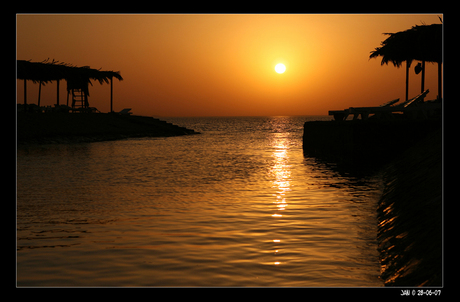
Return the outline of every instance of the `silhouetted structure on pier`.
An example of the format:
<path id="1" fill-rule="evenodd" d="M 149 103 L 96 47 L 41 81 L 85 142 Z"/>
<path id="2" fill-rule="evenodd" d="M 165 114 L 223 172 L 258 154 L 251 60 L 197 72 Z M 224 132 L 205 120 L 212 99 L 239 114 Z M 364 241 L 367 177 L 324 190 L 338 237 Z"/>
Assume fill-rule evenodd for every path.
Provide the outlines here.
<path id="1" fill-rule="evenodd" d="M 94 110 L 89 107 L 88 98 L 89 95 L 88 84 L 92 85 L 91 80 L 97 80 L 101 84 L 110 82 L 111 87 L 110 106 L 110 111 L 113 112 L 113 78 L 123 80 L 119 71 L 102 71 L 97 69 L 93 69 L 88 66 L 78 67 L 65 63 L 54 61 L 49 62 L 48 59 L 42 62 L 32 62 L 24 60 L 17 60 L 17 78 L 24 80 L 24 107 L 27 108 L 27 81 L 30 80 L 35 83 L 39 82 L 38 106 L 40 106 L 40 102 L 41 86 L 46 83 L 56 81 L 57 83 L 57 88 L 56 107 L 60 106 L 59 94 L 60 80 L 66 80 L 67 84 L 67 107 L 69 104 L 69 96 L 72 95 L 72 111 L 89 111 Z"/>
<path id="2" fill-rule="evenodd" d="M 425 72 L 425 62 L 431 62 L 438 63 L 438 99 L 442 99 L 442 24 L 433 24 L 429 25 L 420 25 L 414 26 L 410 29 L 395 33 L 383 33 L 390 36 L 380 44 L 383 46 L 375 48 L 371 53 L 370 58 L 382 57 L 381 65 L 390 63 L 399 68 L 406 61 L 406 102 L 408 99 L 408 89 L 409 69 L 413 60 L 421 61 L 421 65 L 416 69 L 416 73 L 422 72 L 421 93 L 425 90 L 424 86 Z"/>
<path id="3" fill-rule="evenodd" d="M 333 115 L 336 121 L 341 121 L 346 120 L 349 115 L 353 115 L 353 120 L 357 120 L 360 115 L 362 120 L 367 120 L 371 114 L 373 118 L 391 120 L 396 118 L 397 114 L 399 114 L 403 117 L 409 119 L 426 119 L 441 116 L 441 112 L 442 106 L 439 100 L 424 102 L 424 99 L 429 92 L 428 88 L 427 90 L 413 98 L 399 104 L 399 98 L 376 107 L 349 107 L 348 109 L 340 110 L 333 110 L 329 111 L 329 115 Z"/>

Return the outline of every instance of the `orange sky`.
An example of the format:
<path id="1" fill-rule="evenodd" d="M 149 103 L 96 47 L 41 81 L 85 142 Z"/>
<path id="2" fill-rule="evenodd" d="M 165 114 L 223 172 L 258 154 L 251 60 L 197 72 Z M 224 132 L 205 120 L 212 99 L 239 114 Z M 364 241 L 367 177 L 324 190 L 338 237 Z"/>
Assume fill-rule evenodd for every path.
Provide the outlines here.
<path id="1" fill-rule="evenodd" d="M 96 69 L 120 71 L 124 81 L 114 80 L 114 111 L 132 107 L 133 114 L 155 116 L 262 116 L 285 115 L 328 115 L 328 110 L 343 109 L 352 106 L 375 106 L 396 98 L 405 99 L 405 68 L 396 68 L 392 64 L 380 66 L 381 58 L 369 60 L 370 52 L 386 38 L 382 33 L 406 30 L 414 25 L 438 23 L 440 14 L 428 15 L 17 15 L 17 59 L 39 61 L 49 58 L 79 66 L 89 66 Z M 89 104 L 103 112 L 110 111 L 110 85 L 93 82 L 90 91 Z M 437 64 L 427 63 L 425 88 L 430 89 L 428 100 L 437 97 Z M 52 82 L 42 88 L 41 106 L 51 105 L 56 102 L 56 83 Z M 411 65 L 409 98 L 420 93 L 421 74 L 416 75 L 413 69 L 417 62 Z M 28 81 L 28 103 L 37 103 L 38 85 Z M 17 103 L 23 103 L 23 80 L 17 80 Z M 288 68 L 284 74 L 275 73 L 274 66 L 281 61 Z M 60 84 L 60 104 L 66 101 L 65 83 Z"/>

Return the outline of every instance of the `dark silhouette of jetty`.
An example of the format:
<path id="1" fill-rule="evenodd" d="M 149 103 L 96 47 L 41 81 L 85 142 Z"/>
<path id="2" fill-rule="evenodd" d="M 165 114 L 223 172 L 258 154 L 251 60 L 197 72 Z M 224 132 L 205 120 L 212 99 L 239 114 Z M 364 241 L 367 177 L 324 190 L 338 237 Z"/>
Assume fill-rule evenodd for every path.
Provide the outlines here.
<path id="1" fill-rule="evenodd" d="M 398 67 L 405 61 L 408 69 L 412 61 L 417 60 L 423 61 L 417 71 L 422 73 L 422 90 L 420 94 L 411 99 L 408 98 L 406 80 L 406 100 L 400 104 L 398 99 L 385 102 L 382 106 L 371 107 L 349 107 L 345 109 L 329 111 L 329 115 L 334 116 L 335 122 L 308 122 L 304 125 L 303 148 L 305 153 L 312 156 L 325 158 L 353 168 L 375 166 L 377 162 L 384 163 L 402 148 L 408 147 L 409 143 L 421 138 L 428 132 L 440 126 L 442 121 L 442 87 L 441 78 L 442 52 L 442 24 L 416 25 L 410 29 L 392 34 L 378 47 L 371 53 L 370 58 L 382 56 L 382 65 L 391 62 Z M 438 94 L 436 100 L 424 101 L 430 90 L 424 90 L 424 62 L 438 62 L 439 77 Z M 353 121 L 347 121 L 347 117 L 353 115 Z"/>
<path id="2" fill-rule="evenodd" d="M 378 249 L 380 253 L 381 277 L 386 286 L 443 286 L 443 242 L 442 238 L 443 222 L 442 159 L 443 155 L 442 84 L 442 24 L 432 24 L 413 27 L 405 31 L 389 34 L 389 38 L 382 42 L 382 46 L 375 49 L 370 57 L 382 56 L 382 65 L 391 62 L 398 67 L 406 61 L 406 94 L 404 102 L 400 103 L 398 98 L 375 107 L 349 107 L 345 109 L 329 111 L 329 115 L 335 116 L 333 121 L 306 122 L 304 126 L 303 143 L 303 150 L 306 157 L 312 157 L 333 164 L 340 172 L 360 176 L 378 173 L 383 176 L 384 190 L 378 204 Z M 424 101 L 430 90 L 424 88 L 425 62 L 438 62 L 438 95 L 434 101 Z M 421 93 L 412 99 L 408 99 L 408 84 L 409 68 L 413 60 L 423 61 L 414 69 L 416 73 L 422 73 Z M 347 120 L 348 116 L 353 116 L 353 120 Z"/>
<path id="3" fill-rule="evenodd" d="M 417 25 L 407 30 L 395 33 L 384 33 L 390 36 L 381 43 L 381 47 L 377 47 L 371 53 L 370 58 L 382 57 L 381 65 L 390 63 L 399 68 L 406 61 L 406 87 L 405 102 L 398 104 L 399 99 L 392 100 L 377 107 L 350 107 L 349 109 L 329 111 L 329 115 L 333 115 L 335 119 L 339 121 L 344 120 L 352 113 L 355 121 L 360 116 L 364 121 L 371 113 L 377 118 L 383 118 L 390 119 L 395 118 L 394 113 L 403 113 L 406 117 L 415 118 L 427 118 L 440 113 L 441 109 L 442 94 L 442 24 L 433 24 L 429 25 Z M 424 89 L 425 75 L 425 62 L 433 62 L 438 64 L 438 95 L 434 101 L 424 102 L 424 100 L 429 91 Z M 421 94 L 411 99 L 408 98 L 409 73 L 410 64 L 415 60 L 422 61 L 415 68 L 416 73 L 422 73 L 421 82 Z"/>

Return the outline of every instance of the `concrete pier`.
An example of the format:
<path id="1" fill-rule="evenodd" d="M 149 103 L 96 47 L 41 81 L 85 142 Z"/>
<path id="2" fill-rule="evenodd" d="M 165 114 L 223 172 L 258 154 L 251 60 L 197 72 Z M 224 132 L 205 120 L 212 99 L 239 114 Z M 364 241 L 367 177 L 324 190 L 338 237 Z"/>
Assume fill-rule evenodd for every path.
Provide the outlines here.
<path id="1" fill-rule="evenodd" d="M 321 121 L 307 122 L 304 124 L 303 145 L 303 150 L 305 155 L 335 163 L 340 166 L 352 171 L 367 170 L 376 170 L 388 163 L 396 156 L 432 131 L 441 127 L 441 120 L 397 120 L 387 121 L 369 120 L 365 121 L 359 120 L 355 121 Z"/>
<path id="2" fill-rule="evenodd" d="M 384 190 L 378 205 L 378 238 L 381 267 L 381 278 L 387 286 L 443 286 L 443 243 L 442 232 L 443 228 L 442 149 L 442 133 L 440 129 L 431 133 L 398 156 L 383 171 Z"/>
<path id="3" fill-rule="evenodd" d="M 381 278 L 387 286 L 443 286 L 443 268 L 442 264 L 443 250 L 442 232 L 443 228 L 442 149 L 442 120 L 361 121 L 325 122 L 307 122 L 304 126 L 303 145 L 305 156 L 312 156 L 325 161 L 336 163 L 341 170 L 353 173 L 382 173 L 384 190 L 377 207 L 379 225 L 377 236 L 381 267 Z"/>

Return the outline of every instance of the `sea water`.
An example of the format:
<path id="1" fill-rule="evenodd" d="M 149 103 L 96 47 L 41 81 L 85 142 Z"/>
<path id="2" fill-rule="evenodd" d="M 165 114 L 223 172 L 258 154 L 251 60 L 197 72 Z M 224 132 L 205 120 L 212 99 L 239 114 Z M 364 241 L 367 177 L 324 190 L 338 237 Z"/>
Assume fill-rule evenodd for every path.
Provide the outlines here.
<path id="1" fill-rule="evenodd" d="M 303 122 L 310 120 L 328 119 L 328 117 L 209 117 L 205 118 L 163 118 L 170 122 L 199 131 L 200 135 L 160 138 L 141 138 L 89 143 L 34 145 L 18 147 L 17 155 L 17 286 L 113 286 L 296 287 L 382 287 L 376 239 L 377 230 L 376 209 L 381 192 L 381 182 L 377 176 L 357 177 L 340 171 L 332 164 L 304 156 L 302 149 Z"/>

